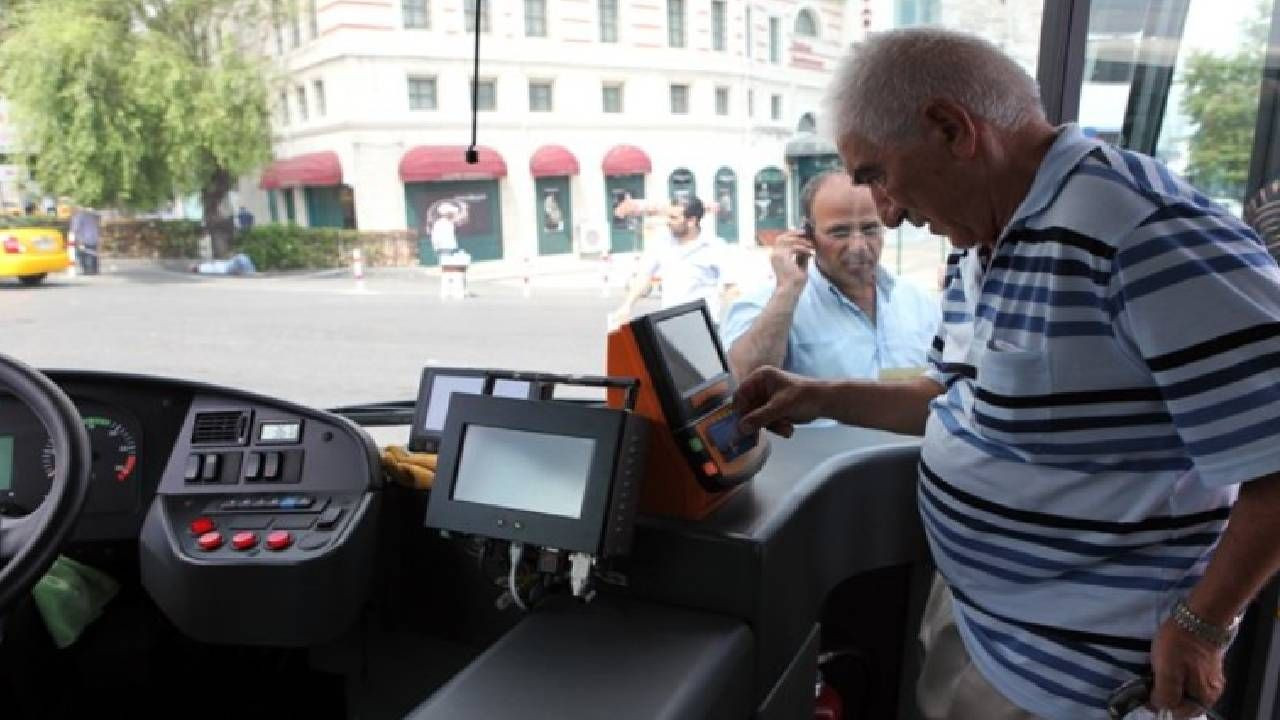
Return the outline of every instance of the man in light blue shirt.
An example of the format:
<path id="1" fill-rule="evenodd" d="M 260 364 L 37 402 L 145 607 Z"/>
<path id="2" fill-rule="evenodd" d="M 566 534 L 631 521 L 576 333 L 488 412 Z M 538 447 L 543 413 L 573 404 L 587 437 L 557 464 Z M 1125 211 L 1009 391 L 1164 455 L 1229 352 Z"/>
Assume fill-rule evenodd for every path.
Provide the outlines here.
<path id="1" fill-rule="evenodd" d="M 885 233 L 869 190 L 854 186 L 845 172 L 832 170 L 811 179 L 802 192 L 803 212 L 810 220 L 805 231 L 784 232 L 775 243 L 771 258 L 775 283 L 746 294 L 731 306 L 722 323 L 721 334 L 733 374 L 741 379 L 758 367 L 769 365 L 806 376 L 826 378 L 878 378 L 887 371 L 918 370 L 926 367 L 928 349 L 940 323 L 939 303 L 909 283 L 893 278 L 879 263 Z"/>

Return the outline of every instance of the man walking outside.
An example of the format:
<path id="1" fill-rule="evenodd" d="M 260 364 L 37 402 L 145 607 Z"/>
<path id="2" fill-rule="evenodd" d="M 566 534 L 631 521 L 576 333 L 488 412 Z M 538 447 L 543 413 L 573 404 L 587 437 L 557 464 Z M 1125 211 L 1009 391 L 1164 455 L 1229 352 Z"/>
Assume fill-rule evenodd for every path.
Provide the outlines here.
<path id="1" fill-rule="evenodd" d="M 88 275 L 94 275 L 99 274 L 99 252 L 101 216 L 91 208 L 81 207 L 72 217 L 69 228 L 71 240 L 75 245 L 83 274 Z"/>

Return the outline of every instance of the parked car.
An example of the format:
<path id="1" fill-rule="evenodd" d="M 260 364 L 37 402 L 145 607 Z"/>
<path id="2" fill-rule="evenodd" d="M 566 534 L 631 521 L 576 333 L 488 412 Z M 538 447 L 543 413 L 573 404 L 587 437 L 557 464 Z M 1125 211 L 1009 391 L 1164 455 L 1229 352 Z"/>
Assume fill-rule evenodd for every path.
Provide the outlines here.
<path id="1" fill-rule="evenodd" d="M 60 228 L 48 224 L 29 227 L 0 227 L 0 277 L 16 277 L 24 285 L 33 286 L 42 282 L 49 273 L 66 269 L 71 263 L 67 250 L 65 234 Z"/>

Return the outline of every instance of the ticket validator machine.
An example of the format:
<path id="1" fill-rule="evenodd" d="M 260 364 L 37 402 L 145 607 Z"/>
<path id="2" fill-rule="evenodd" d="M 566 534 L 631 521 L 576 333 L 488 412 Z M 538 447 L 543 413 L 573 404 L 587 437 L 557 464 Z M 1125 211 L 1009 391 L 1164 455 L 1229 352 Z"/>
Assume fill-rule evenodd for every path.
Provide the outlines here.
<path id="1" fill-rule="evenodd" d="M 509 591 L 516 604 L 524 607 L 516 576 L 527 548 L 537 552 L 536 572 L 550 585 L 567 573 L 573 595 L 589 598 L 592 569 L 598 561 L 625 554 L 630 550 L 639 490 L 644 477 L 649 421 L 632 410 L 638 382 L 632 378 L 591 378 L 537 374 L 501 374 L 547 385 L 585 385 L 616 389 L 627 398 L 622 409 L 543 399 L 510 398 L 487 394 L 454 393 L 449 397 L 436 477 L 425 520 L 428 527 L 511 543 Z"/>
<path id="2" fill-rule="evenodd" d="M 739 415 L 733 410 L 732 399 L 736 385 L 729 371 L 725 353 L 714 330 L 706 304 L 700 300 L 641 316 L 609 334 L 607 345 L 607 374 L 640 378 L 637 412 L 653 421 L 655 428 L 649 439 L 649 479 L 642 491 L 640 509 L 645 512 L 695 519 L 705 517 L 761 469 L 770 452 L 767 439 L 760 434 L 744 435 L 738 431 Z M 620 407 L 623 400 L 620 392 L 610 391 L 610 406 Z"/>

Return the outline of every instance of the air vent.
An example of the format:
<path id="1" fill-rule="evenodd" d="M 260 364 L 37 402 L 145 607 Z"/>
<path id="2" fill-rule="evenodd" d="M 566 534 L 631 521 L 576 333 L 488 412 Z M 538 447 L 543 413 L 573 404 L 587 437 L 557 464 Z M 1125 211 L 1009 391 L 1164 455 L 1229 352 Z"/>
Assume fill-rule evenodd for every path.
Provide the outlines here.
<path id="1" fill-rule="evenodd" d="M 250 425 L 250 413 L 246 411 L 220 411 L 200 413 L 196 415 L 191 441 L 193 445 L 212 444 L 244 444 Z"/>

